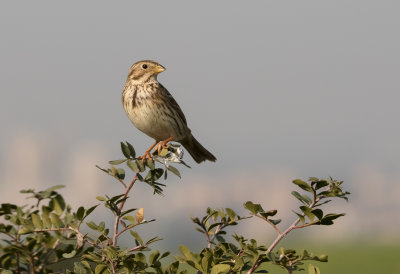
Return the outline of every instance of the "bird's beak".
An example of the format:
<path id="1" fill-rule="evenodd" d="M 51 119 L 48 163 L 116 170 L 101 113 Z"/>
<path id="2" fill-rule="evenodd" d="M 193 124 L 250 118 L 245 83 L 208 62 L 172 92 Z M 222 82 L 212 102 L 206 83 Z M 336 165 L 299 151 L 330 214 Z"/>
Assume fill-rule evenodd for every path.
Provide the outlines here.
<path id="1" fill-rule="evenodd" d="M 165 67 L 161 66 L 162 65 L 157 65 L 154 70 L 155 73 L 158 74 L 164 71 L 165 71 Z"/>

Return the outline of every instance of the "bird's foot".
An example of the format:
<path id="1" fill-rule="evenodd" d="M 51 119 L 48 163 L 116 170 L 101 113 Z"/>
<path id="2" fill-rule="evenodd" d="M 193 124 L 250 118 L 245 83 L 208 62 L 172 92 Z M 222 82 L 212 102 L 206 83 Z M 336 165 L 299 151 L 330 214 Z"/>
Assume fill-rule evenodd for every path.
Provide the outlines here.
<path id="1" fill-rule="evenodd" d="M 171 141 L 173 141 L 173 137 L 171 137 L 157 144 L 156 149 L 159 156 L 163 148 L 168 148 L 168 143 Z"/>
<path id="2" fill-rule="evenodd" d="M 139 157 L 142 161 L 143 165 L 146 161 L 146 159 L 150 159 L 148 160 L 153 161 L 153 159 L 150 153 L 150 151 L 146 151 L 144 155 Z"/>
<path id="3" fill-rule="evenodd" d="M 154 144 L 146 151 L 144 155 L 140 157 L 143 163 L 145 163 L 146 159 L 146 158 L 152 161 L 153 161 L 152 157 L 150 152 L 151 152 L 154 147 L 160 142 L 156 140 Z"/>

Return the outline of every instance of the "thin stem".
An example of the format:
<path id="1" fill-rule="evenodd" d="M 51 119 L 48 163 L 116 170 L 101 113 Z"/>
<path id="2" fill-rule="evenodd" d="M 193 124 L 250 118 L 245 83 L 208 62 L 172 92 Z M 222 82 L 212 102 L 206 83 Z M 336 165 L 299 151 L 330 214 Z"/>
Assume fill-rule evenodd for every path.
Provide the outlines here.
<path id="1" fill-rule="evenodd" d="M 124 186 L 125 190 L 127 187 L 124 181 L 123 180 L 118 178 L 118 181 Z"/>
<path id="2" fill-rule="evenodd" d="M 214 235 L 210 238 L 208 233 L 207 232 L 205 233 L 207 238 L 208 244 L 208 248 L 211 248 L 212 243 L 214 240 L 217 234 L 222 230 L 223 226 L 221 224 L 217 226 L 215 230 Z"/>
<path id="3" fill-rule="evenodd" d="M 28 271 L 32 274 L 35 274 L 34 264 L 34 260 L 31 255 L 30 257 L 29 255 L 28 259 L 30 267 L 29 268 L 30 271 Z"/>
<path id="4" fill-rule="evenodd" d="M 115 273 L 115 268 L 114 263 L 110 260 L 107 261 L 110 263 L 112 269 L 112 273 Z"/>
<path id="5" fill-rule="evenodd" d="M 16 254 L 16 273 L 21 273 L 20 266 L 20 259 L 18 251 Z M 19 236 L 18 234 L 16 235 L 14 240 L 16 244 L 19 244 Z M 19 227 L 18 225 L 18 229 L 19 231 Z"/>
<path id="6" fill-rule="evenodd" d="M 19 253 L 16 253 L 16 273 L 22 273 L 20 272 L 19 257 Z"/>
<path id="7" fill-rule="evenodd" d="M 296 229 L 309 226 L 313 224 L 314 223 L 311 223 L 305 224 L 301 226 L 297 226 L 297 225 L 300 221 L 300 217 L 298 217 L 284 232 L 280 233 L 278 233 L 278 235 L 271 245 L 269 247 L 265 253 L 268 255 L 285 236 L 294 229 Z M 251 274 L 252 273 L 258 268 L 260 264 L 259 260 L 256 260 L 250 269 L 247 273 L 247 274 Z M 313 201 L 310 205 L 309 208 L 313 208 L 315 205 L 320 199 L 317 198 L 315 190 L 313 190 Z M 304 217 L 305 215 L 303 212 L 302 216 Z"/>
<path id="8" fill-rule="evenodd" d="M 60 243 L 60 239 L 57 239 L 55 243 L 53 245 L 51 249 L 46 255 L 44 259 L 42 264 L 38 267 L 38 271 L 42 270 L 46 265 L 47 264 L 50 257 L 54 252 L 55 250 L 61 242 Z"/>
<path id="9" fill-rule="evenodd" d="M 313 225 L 319 221 L 313 221 L 313 222 L 298 226 L 295 226 L 294 229 L 304 228 L 309 226 Z"/>
<path id="10" fill-rule="evenodd" d="M 99 249 L 101 249 L 101 247 L 94 242 L 85 237 L 85 235 L 81 233 L 78 229 L 71 227 L 67 227 L 63 228 L 58 228 L 44 229 L 34 230 L 34 232 L 45 232 L 62 231 L 72 231 L 76 233 L 80 238 L 84 239 L 84 241 L 95 247 Z"/>
<path id="11" fill-rule="evenodd" d="M 147 244 L 143 244 L 138 246 L 137 246 L 128 250 L 128 252 L 132 252 L 142 249 L 146 248 L 148 245 Z"/>
<path id="12" fill-rule="evenodd" d="M 7 232 L 0 232 L 0 234 L 4 234 L 8 236 L 17 243 L 18 243 L 17 237 Z"/>
<path id="13" fill-rule="evenodd" d="M 258 215 L 253 215 L 261 219 L 266 221 L 267 222 L 275 229 L 279 236 L 280 233 L 281 235 L 281 233 L 277 226 L 274 224 L 268 219 Z"/>
<path id="14" fill-rule="evenodd" d="M 137 174 L 136 175 L 131 182 L 130 185 L 125 188 L 125 192 L 122 198 L 122 200 L 119 206 L 118 211 L 115 218 L 114 225 L 114 230 L 113 234 L 112 245 L 115 247 L 117 244 L 117 240 L 119 235 L 118 230 L 119 222 L 121 217 L 121 213 L 126 201 L 126 197 L 127 197 L 134 184 L 138 179 Z"/>
<path id="15" fill-rule="evenodd" d="M 117 233 L 117 237 L 118 237 L 122 234 L 128 230 L 129 230 L 136 226 L 136 225 L 131 226 L 130 224 L 129 226 L 125 226 L 124 229 Z"/>

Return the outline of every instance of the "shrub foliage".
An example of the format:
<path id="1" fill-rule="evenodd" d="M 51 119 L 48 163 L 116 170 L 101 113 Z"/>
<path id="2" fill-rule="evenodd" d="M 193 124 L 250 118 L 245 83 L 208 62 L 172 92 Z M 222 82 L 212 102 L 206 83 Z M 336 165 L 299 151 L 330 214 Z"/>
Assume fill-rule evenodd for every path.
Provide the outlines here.
<path id="1" fill-rule="evenodd" d="M 155 221 L 154 219 L 146 220 L 143 213 L 143 208 L 126 208 L 125 204 L 134 185 L 140 183 L 148 184 L 156 195 L 163 195 L 164 184 L 159 181 L 166 180 L 170 173 L 180 177 L 179 170 L 171 164 L 186 165 L 182 160 L 182 152 L 179 146 L 173 145 L 163 149 L 159 155 L 153 154 L 153 159 L 140 160 L 130 142 L 121 143 L 123 159 L 111 161 L 108 168 L 97 167 L 113 178 L 122 188 L 121 194 L 112 197 L 99 195 L 97 199 L 115 219 L 109 228 L 104 221 L 97 223 L 90 220 L 91 213 L 99 208 L 97 204 L 89 208 L 80 207 L 75 210 L 68 205 L 59 191 L 64 186 L 54 186 L 42 191 L 30 189 L 20 191 L 33 199 L 30 205 L 19 205 L 8 203 L 0 204 L 0 231 L 2 242 L 0 249 L 0 273 L 190 273 L 266 273 L 271 264 L 278 265 L 289 273 L 304 269 L 305 261 L 327 262 L 327 255 L 317 255 L 305 250 L 300 251 L 276 247 L 287 234 L 294 230 L 321 225 L 332 225 L 336 219 L 345 215 L 341 213 L 325 213 L 322 206 L 334 199 L 341 198 L 347 200 L 348 192 L 343 191 L 342 182 L 331 179 L 310 178 L 306 181 L 298 179 L 292 182 L 300 190 L 290 193 L 302 204 L 294 212 L 293 224 L 283 228 L 280 225 L 281 220 L 277 218 L 277 210 L 264 210 L 261 205 L 248 200 L 243 206 L 249 213 L 245 216 L 239 216 L 233 209 L 207 209 L 204 217 L 191 217 L 196 230 L 204 235 L 205 246 L 198 254 L 182 244 L 179 248 L 180 254 L 172 257 L 168 251 L 151 250 L 151 244 L 162 239 L 156 236 L 149 239 L 143 239 L 136 231 L 138 227 Z M 248 239 L 236 234 L 227 237 L 227 228 L 234 226 L 250 218 L 260 218 L 275 231 L 276 237 L 272 243 L 259 243 L 253 239 Z M 123 248 L 117 243 L 122 234 L 129 234 L 133 240 L 134 246 Z M 308 273 L 321 273 L 317 266 L 308 264 Z M 124 166 L 133 171 L 133 178 L 126 178 Z M 164 262 L 168 256 L 170 264 Z"/>

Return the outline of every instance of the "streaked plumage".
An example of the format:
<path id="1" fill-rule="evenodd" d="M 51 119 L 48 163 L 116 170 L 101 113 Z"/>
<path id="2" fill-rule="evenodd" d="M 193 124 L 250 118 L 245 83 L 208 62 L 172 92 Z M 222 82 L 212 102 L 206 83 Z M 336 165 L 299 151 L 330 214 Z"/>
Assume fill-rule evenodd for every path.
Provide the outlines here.
<path id="1" fill-rule="evenodd" d="M 157 81 L 157 74 L 166 69 L 154 61 L 145 60 L 133 64 L 129 72 L 125 86 L 122 95 L 122 102 L 125 110 L 129 118 L 136 127 L 143 132 L 157 141 L 163 141 L 172 137 L 174 141 L 181 143 L 197 163 L 207 160 L 214 161 L 217 159 L 199 143 L 192 135 L 183 112 L 168 90 Z"/>

